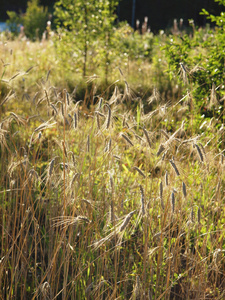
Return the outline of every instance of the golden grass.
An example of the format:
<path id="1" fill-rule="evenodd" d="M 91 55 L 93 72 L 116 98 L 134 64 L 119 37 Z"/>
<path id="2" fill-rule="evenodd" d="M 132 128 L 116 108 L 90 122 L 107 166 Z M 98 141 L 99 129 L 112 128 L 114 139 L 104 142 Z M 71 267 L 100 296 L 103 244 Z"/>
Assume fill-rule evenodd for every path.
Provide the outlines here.
<path id="1" fill-rule="evenodd" d="M 194 127 L 179 98 L 168 106 L 158 97 L 150 115 L 142 109 L 140 98 L 120 93 L 116 86 L 112 97 L 107 99 L 104 93 L 91 95 L 102 101 L 93 102 L 87 91 L 84 101 L 77 102 L 73 94 L 53 85 L 49 74 L 30 89 L 25 86 L 27 98 L 21 99 L 20 76 L 12 77 L 15 72 L 13 58 L 5 54 L 4 63 L 12 61 L 12 70 L 3 73 L 1 87 L 5 92 L 0 97 L 0 145 L 1 167 L 0 190 L 0 290 L 2 299 L 147 299 L 177 299 L 223 299 L 225 287 L 224 235 L 225 207 L 225 192 L 223 150 L 218 144 L 224 144 L 224 128 L 217 129 L 217 120 L 205 130 Z M 21 62 L 19 73 L 27 69 Z M 29 80 L 34 80 L 39 75 L 39 71 Z M 48 66 L 43 67 L 41 71 L 47 71 Z M 36 67 L 38 71 L 43 62 Z M 126 93 L 129 86 L 125 83 Z"/>

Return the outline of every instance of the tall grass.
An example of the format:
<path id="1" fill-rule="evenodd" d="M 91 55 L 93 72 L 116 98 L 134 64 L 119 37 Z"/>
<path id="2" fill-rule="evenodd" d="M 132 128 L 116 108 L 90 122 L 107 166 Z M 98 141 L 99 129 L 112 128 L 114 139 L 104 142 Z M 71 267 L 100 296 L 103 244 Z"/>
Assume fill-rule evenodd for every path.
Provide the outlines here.
<path id="1" fill-rule="evenodd" d="M 125 94 L 121 94 L 117 86 L 111 98 L 107 98 L 105 92 L 99 94 L 95 91 L 87 92 L 83 100 L 77 103 L 76 94 L 54 86 L 51 81 L 51 74 L 46 75 L 30 90 L 26 87 L 26 97 L 22 99 L 19 87 L 19 75 L 13 78 L 14 71 L 3 74 L 1 83 L 2 93 L 0 100 L 0 154 L 1 158 L 0 199 L 0 299 L 223 299 L 225 287 L 224 234 L 225 206 L 224 150 L 217 146 L 223 141 L 223 127 L 218 127 L 215 119 L 201 127 L 190 128 L 187 104 L 179 99 L 168 105 L 160 97 L 144 109 L 140 98 L 129 92 L 129 85 L 125 82 Z"/>

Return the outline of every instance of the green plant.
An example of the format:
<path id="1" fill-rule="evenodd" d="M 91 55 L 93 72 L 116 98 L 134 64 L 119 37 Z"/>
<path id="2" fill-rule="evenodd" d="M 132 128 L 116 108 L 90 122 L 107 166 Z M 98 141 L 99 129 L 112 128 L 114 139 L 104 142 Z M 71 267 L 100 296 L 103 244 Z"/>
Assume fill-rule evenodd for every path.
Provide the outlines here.
<path id="1" fill-rule="evenodd" d="M 26 11 L 22 16 L 21 12 L 20 15 L 13 11 L 8 11 L 7 13 L 9 17 L 9 20 L 7 20 L 7 23 L 11 32 L 15 35 L 18 35 L 20 32 L 20 26 L 24 25 L 24 32 L 27 37 L 32 40 L 41 39 L 43 33 L 46 29 L 48 17 L 48 10 L 39 4 L 39 0 L 32 0 L 27 2 L 27 7 Z"/>
<path id="2" fill-rule="evenodd" d="M 41 39 L 43 33 L 46 29 L 48 17 L 48 12 L 47 7 L 45 8 L 39 4 L 39 0 L 32 0 L 27 2 L 27 8 L 26 12 L 23 17 L 23 22 L 25 35 L 30 39 L 33 40 L 37 39 Z"/>
<path id="3" fill-rule="evenodd" d="M 188 106 L 178 99 L 168 105 L 163 102 L 156 90 L 143 109 L 142 100 L 131 93 L 127 81 L 123 94 L 116 85 L 113 95 L 109 98 L 106 93 L 87 89 L 83 98 L 76 98 L 76 91 L 69 93 L 61 84 L 57 85 L 57 72 L 42 74 L 54 48 L 47 49 L 47 43 L 25 43 L 21 41 L 10 41 L 0 50 L 4 61 L 13 63 L 1 66 L 1 83 L 5 90 L 0 96 L 1 125 L 0 130 L 0 284 L 1 296 L 5 299 L 67 298 L 76 299 L 124 299 L 139 298 L 172 299 L 177 295 L 182 299 L 201 299 L 209 296 L 213 299 L 222 299 L 224 292 L 224 246 L 225 196 L 224 153 L 218 147 L 223 131 L 216 119 L 196 119 L 196 127 L 190 122 Z M 31 53 L 38 58 L 39 65 L 34 70 L 24 66 L 26 57 L 30 63 Z M 88 99 L 96 100 L 89 106 Z M 129 94 L 129 107 L 125 100 Z M 26 81 L 23 87 L 21 76 Z M 51 66 L 56 61 L 51 58 Z M 12 52 L 17 59 L 13 61 Z"/>
<path id="4" fill-rule="evenodd" d="M 114 13 L 118 1 L 110 1 L 106 0 L 100 1 L 90 1 L 80 0 L 78 1 L 70 0 L 58 1 L 55 5 L 55 20 L 61 40 L 59 41 L 55 41 L 58 52 L 63 59 L 67 60 L 67 53 L 69 52 L 72 57 L 70 61 L 73 67 L 73 61 L 76 61 L 76 64 L 82 72 L 83 76 L 87 76 L 87 71 L 95 60 L 98 54 L 101 53 L 101 46 L 103 46 L 104 52 L 104 65 L 108 65 L 109 61 L 109 47 L 111 47 L 111 33 L 113 29 L 113 24 L 116 17 Z M 92 58 L 92 62 L 89 62 L 89 54 Z M 96 63 L 100 63 L 99 59 Z"/>
<path id="5" fill-rule="evenodd" d="M 168 63 L 168 70 L 173 78 L 180 74 L 179 81 L 184 87 L 186 92 L 191 94 L 194 100 L 196 107 L 199 108 L 200 112 L 210 117 L 213 116 L 223 119 L 223 102 L 224 92 L 223 85 L 225 77 L 224 67 L 225 61 L 225 38 L 224 13 L 222 12 L 220 16 L 216 16 L 209 14 L 204 8 L 201 14 L 205 14 L 212 22 L 216 23 L 216 28 L 210 29 L 208 25 L 205 29 L 194 30 L 192 37 L 186 35 L 179 37 L 169 37 L 167 44 L 163 47 Z M 218 1 L 220 4 L 225 5 L 224 1 Z"/>

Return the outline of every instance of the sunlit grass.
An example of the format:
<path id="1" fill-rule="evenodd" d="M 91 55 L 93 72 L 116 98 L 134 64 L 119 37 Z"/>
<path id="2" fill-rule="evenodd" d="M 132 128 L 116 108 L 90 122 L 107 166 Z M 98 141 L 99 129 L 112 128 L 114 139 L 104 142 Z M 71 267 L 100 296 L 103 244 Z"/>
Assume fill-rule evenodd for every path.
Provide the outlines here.
<path id="1" fill-rule="evenodd" d="M 224 129 L 215 118 L 203 120 L 196 111 L 190 111 L 188 103 L 174 96 L 173 101 L 167 102 L 157 89 L 146 102 L 143 95 L 135 93 L 129 80 L 129 71 L 132 77 L 147 85 L 151 77 L 151 65 L 137 65 L 131 61 L 129 70 L 123 68 L 114 70 L 111 92 L 107 94 L 107 89 L 99 89 L 95 78 L 86 78 L 92 81 L 82 98 L 78 98 L 76 89 L 68 92 L 68 78 L 71 74 L 70 82 L 77 80 L 76 73 L 65 74 L 62 69 L 58 70 L 53 46 L 49 43 L 29 43 L 25 41 L 4 41 L 0 46 L 3 61 L 1 65 L 0 128 L 0 167 L 1 171 L 0 186 L 0 291 L 3 299 L 144 299 L 178 299 L 179 294 L 181 299 L 222 299 L 225 287 L 224 276 L 224 225 L 225 221 L 224 196 L 224 154 L 221 146 L 224 142 Z"/>

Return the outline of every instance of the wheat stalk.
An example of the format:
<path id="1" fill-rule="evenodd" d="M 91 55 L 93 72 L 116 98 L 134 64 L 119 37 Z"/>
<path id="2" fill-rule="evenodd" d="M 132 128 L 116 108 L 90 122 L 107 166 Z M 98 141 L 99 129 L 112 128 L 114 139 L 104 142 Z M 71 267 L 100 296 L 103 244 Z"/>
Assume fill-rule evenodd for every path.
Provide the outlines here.
<path id="1" fill-rule="evenodd" d="M 150 148 L 151 148 L 151 145 L 150 138 L 149 138 L 147 130 L 144 128 L 143 127 L 143 131 L 145 135 L 145 136 Z"/>
<path id="2" fill-rule="evenodd" d="M 168 171 L 166 171 L 165 176 L 165 185 L 168 186 L 169 185 L 168 176 Z"/>
<path id="3" fill-rule="evenodd" d="M 158 156 L 166 149 L 164 145 L 165 144 L 160 144 L 159 148 L 156 155 Z"/>
<path id="4" fill-rule="evenodd" d="M 184 182 L 182 182 L 182 188 L 183 194 L 185 198 L 187 197 L 186 186 Z"/>
<path id="5" fill-rule="evenodd" d="M 201 210 L 199 206 L 198 208 L 198 222 L 200 225 L 201 217 Z"/>
<path id="6" fill-rule="evenodd" d="M 53 158 L 50 163 L 49 165 L 48 176 L 51 177 L 55 162 L 55 158 Z"/>
<path id="7" fill-rule="evenodd" d="M 119 229 L 119 232 L 121 232 L 125 230 L 130 221 L 132 217 L 136 211 L 135 209 L 134 211 L 130 212 L 125 218 Z"/>
<path id="8" fill-rule="evenodd" d="M 122 132 L 121 136 L 132 146 L 134 146 L 134 145 L 130 139 L 124 134 Z"/>
<path id="9" fill-rule="evenodd" d="M 108 108 L 108 116 L 106 122 L 106 128 L 108 129 L 110 125 L 111 119 L 111 113 L 112 115 L 111 109 L 107 103 L 106 105 Z"/>
<path id="10" fill-rule="evenodd" d="M 163 194 L 163 184 L 161 180 L 160 185 L 160 194 L 161 206 L 164 211 L 165 205 L 164 207 Z"/>
<path id="11" fill-rule="evenodd" d="M 198 145 L 199 144 L 194 144 L 194 145 L 196 148 L 201 162 L 204 162 L 204 158 L 200 148 Z"/>
<path id="12" fill-rule="evenodd" d="M 139 185 L 141 196 L 141 204 L 142 214 L 144 217 L 145 213 L 145 203 L 144 194 L 144 190 L 142 186 L 143 185 Z"/>
<path id="13" fill-rule="evenodd" d="M 74 129 L 77 129 L 78 125 L 78 119 L 77 114 L 78 113 L 74 112 Z"/>
<path id="14" fill-rule="evenodd" d="M 62 225 L 62 229 L 67 227 L 71 225 L 77 225 L 81 223 L 91 223 L 91 222 L 86 216 L 82 216 L 80 215 L 76 217 L 70 216 L 61 216 L 53 218 L 52 219 L 53 223 L 54 222 L 52 226 L 55 227 L 61 227 Z"/>
<path id="15" fill-rule="evenodd" d="M 177 175 L 178 177 L 180 174 L 176 165 L 173 160 L 169 160 L 169 161 L 171 164 Z"/>
<path id="16" fill-rule="evenodd" d="M 135 169 L 137 171 L 139 171 L 137 172 L 145 178 L 147 177 L 145 175 L 142 171 L 142 170 L 135 166 L 132 168 Z"/>
<path id="17" fill-rule="evenodd" d="M 175 211 L 175 196 L 174 191 L 172 191 L 171 196 L 172 212 L 174 213 Z"/>

